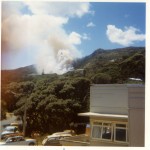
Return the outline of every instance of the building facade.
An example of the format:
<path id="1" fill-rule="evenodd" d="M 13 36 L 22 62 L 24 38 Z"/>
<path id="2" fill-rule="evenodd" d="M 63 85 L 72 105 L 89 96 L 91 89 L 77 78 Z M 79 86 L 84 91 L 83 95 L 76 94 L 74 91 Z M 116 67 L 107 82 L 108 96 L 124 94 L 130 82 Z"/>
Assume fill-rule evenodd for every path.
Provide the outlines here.
<path id="1" fill-rule="evenodd" d="M 79 113 L 79 116 L 88 116 L 90 120 L 90 145 L 93 146 L 144 146 L 144 142 L 145 118 L 145 89 L 144 85 L 133 85 L 111 84 L 106 84 L 100 85 L 102 84 L 95 85 L 95 84 L 91 86 L 90 91 L 90 112 L 83 113 Z"/>

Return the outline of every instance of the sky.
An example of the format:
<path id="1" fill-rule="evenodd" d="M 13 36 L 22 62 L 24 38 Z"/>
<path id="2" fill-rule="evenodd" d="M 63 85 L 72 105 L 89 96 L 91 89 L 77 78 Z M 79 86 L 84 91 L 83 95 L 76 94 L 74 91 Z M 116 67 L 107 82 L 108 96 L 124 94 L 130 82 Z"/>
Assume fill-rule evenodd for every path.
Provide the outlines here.
<path id="1" fill-rule="evenodd" d="M 1 31 L 2 35 L 2 40 L 1 58 L 2 60 L 1 69 L 13 69 L 33 64 L 36 64 L 36 69 L 39 74 L 44 71 L 44 73 L 55 73 L 62 74 L 72 69 L 71 62 L 77 58 L 81 58 L 90 54 L 99 48 L 106 49 L 110 49 L 134 46 L 145 46 L 145 43 L 146 7 L 145 3 L 130 3 L 106 2 L 108 3 L 100 2 L 36 2 L 24 1 L 20 2 L 2 1 L 2 19 L 1 23 L 2 29 Z"/>

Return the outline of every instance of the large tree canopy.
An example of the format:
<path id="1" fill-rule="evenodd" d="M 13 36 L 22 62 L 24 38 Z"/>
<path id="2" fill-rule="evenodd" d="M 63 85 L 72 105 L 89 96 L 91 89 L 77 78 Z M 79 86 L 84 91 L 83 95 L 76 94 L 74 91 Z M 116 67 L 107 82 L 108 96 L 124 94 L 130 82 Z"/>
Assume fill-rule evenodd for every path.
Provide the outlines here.
<path id="1" fill-rule="evenodd" d="M 38 130 L 44 133 L 47 132 L 51 133 L 56 131 L 66 129 L 64 128 L 69 128 L 69 124 L 72 122 L 80 122 L 80 118 L 76 115 L 81 112 L 88 111 L 89 107 L 89 94 L 90 82 L 88 79 L 81 77 L 77 77 L 79 78 L 65 79 L 67 78 L 51 81 L 48 82 L 47 79 L 22 82 L 17 82 L 9 84 L 6 91 L 7 95 L 12 99 L 9 99 L 9 105 L 10 103 L 12 108 L 9 110 L 13 110 L 16 115 L 21 115 L 23 120 L 23 118 L 24 112 L 26 107 L 27 113 L 27 129 L 26 129 L 28 136 L 34 130 Z"/>
<path id="2" fill-rule="evenodd" d="M 75 70 L 62 75 L 52 74 L 48 74 L 36 75 L 32 66 L 25 67 L 14 70 L 2 70 L 2 79 L 1 101 L 2 110 L 1 112 L 3 120 L 5 117 L 5 111 L 13 112 L 17 115 L 21 115 L 22 119 L 26 108 L 27 112 L 27 131 L 28 136 L 34 130 L 38 130 L 44 133 L 50 133 L 71 127 L 69 125 L 74 123 L 87 121 L 82 118 L 77 116 L 78 113 L 83 112 L 89 111 L 89 105 L 90 85 L 91 83 L 100 84 L 106 84 L 131 83 L 127 80 L 130 78 L 139 78 L 143 80 L 139 83 L 145 83 L 145 48 L 141 47 L 138 48 L 130 47 L 127 48 L 118 49 L 110 50 L 106 50 L 98 49 L 92 54 L 79 60 L 77 60 L 73 63 Z"/>

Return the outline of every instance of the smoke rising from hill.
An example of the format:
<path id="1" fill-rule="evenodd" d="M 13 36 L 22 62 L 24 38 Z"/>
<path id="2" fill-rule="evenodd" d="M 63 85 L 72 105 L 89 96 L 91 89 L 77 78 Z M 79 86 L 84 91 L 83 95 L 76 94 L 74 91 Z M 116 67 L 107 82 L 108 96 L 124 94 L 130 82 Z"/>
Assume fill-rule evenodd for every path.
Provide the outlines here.
<path id="1" fill-rule="evenodd" d="M 84 40 L 84 36 L 74 31 L 67 33 L 64 28 L 64 25 L 68 23 L 70 17 L 82 17 L 85 13 L 90 13 L 89 8 L 90 7 L 89 3 L 76 3 L 73 5 L 70 3 L 64 3 L 36 2 L 2 2 L 2 50 L 3 64 L 9 65 L 11 62 L 8 62 L 7 56 L 15 56 L 15 54 L 20 54 L 21 57 L 25 53 L 31 56 L 32 62 L 37 64 L 37 71 L 40 75 L 42 72 L 47 73 L 56 73 L 60 74 L 64 73 L 72 68 L 71 64 L 74 59 L 81 57 L 81 54 L 77 47 L 75 46 L 81 44 L 82 40 Z M 24 61 L 25 57 L 21 59 Z"/>

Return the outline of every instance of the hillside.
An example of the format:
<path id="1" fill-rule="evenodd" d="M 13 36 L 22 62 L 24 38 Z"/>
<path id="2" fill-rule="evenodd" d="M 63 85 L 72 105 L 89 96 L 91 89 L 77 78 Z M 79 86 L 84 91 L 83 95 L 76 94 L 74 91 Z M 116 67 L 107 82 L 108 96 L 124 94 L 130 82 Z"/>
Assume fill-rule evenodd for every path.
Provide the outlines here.
<path id="1" fill-rule="evenodd" d="M 95 74 L 100 73 L 105 73 L 110 74 L 110 72 L 118 71 L 115 69 L 120 69 L 118 70 L 120 73 L 121 67 L 123 65 L 121 65 L 124 60 L 131 57 L 136 54 L 140 54 L 144 57 L 143 60 L 142 64 L 145 65 L 145 48 L 143 47 L 127 47 L 125 48 L 112 49 L 108 50 L 100 49 L 95 50 L 92 54 L 83 58 L 75 60 L 72 64 L 75 70 L 78 69 L 84 69 L 86 72 L 86 76 L 90 78 Z M 28 66 L 12 70 L 3 70 L 1 71 L 2 79 L 2 83 L 6 84 L 11 82 L 14 81 L 28 80 L 31 76 L 36 74 L 36 70 L 33 64 L 32 66 Z M 144 75 L 145 77 L 144 71 L 145 73 L 145 67 L 140 69 L 144 70 L 142 71 L 138 71 L 140 72 L 143 72 L 143 75 L 138 75 L 138 73 L 138 72 L 135 72 L 136 73 L 137 73 L 136 75 L 131 75 L 131 77 L 142 78 L 144 81 Z M 71 74 L 72 77 L 73 72 L 69 73 L 64 74 L 67 75 Z M 130 78 L 130 73 L 129 76 Z"/>
<path id="2" fill-rule="evenodd" d="M 143 47 L 126 47 L 126 48 L 110 49 L 109 50 L 99 49 L 95 50 L 92 54 L 81 59 L 76 60 L 74 63 L 74 67 L 77 68 L 85 68 L 89 66 L 89 64 L 93 64 L 97 61 L 101 62 L 99 63 L 105 62 L 105 63 L 110 61 L 110 63 L 113 59 L 115 61 L 120 59 L 129 57 L 135 54 L 136 53 L 141 53 L 145 54 L 145 48 Z"/>
<path id="3" fill-rule="evenodd" d="M 143 80 L 144 82 L 145 78 L 145 48 L 143 47 L 129 47 L 125 48 L 109 50 L 98 49 L 92 53 L 92 54 L 81 59 L 75 61 L 74 64 L 73 63 L 75 69 L 84 69 L 86 73 L 86 76 L 91 79 L 92 78 L 97 74 L 102 73 L 103 73 L 110 76 L 108 77 L 111 78 L 111 83 L 126 83 L 129 77 L 130 78 L 139 78 Z M 127 61 L 128 59 L 128 63 Z M 126 71 L 126 75 L 125 73 Z"/>
<path id="4" fill-rule="evenodd" d="M 1 70 L 1 80 L 2 84 L 6 84 L 14 81 L 15 83 L 15 81 L 18 82 L 22 80 L 23 80 L 29 76 L 27 75 L 33 74 L 37 73 L 36 72 L 34 65 L 30 65 L 30 66 L 23 67 L 12 70 Z"/>
<path id="5" fill-rule="evenodd" d="M 25 104 L 27 104 L 27 126 L 26 130 L 29 137 L 32 131 L 38 130 L 42 133 L 52 133 L 65 130 L 70 128 L 70 124 L 87 122 L 87 118 L 82 118 L 76 115 L 82 112 L 89 112 L 90 87 L 91 83 L 100 84 L 138 83 L 143 84 L 145 81 L 145 48 L 140 48 L 130 47 L 128 48 L 108 50 L 99 49 L 95 51 L 90 55 L 78 60 L 73 63 L 75 70 L 73 70 L 61 75 L 53 74 L 47 74 L 37 75 L 35 69 L 33 65 L 13 70 L 1 70 L 2 76 L 1 101 L 1 111 L 2 119 L 5 119 L 5 111 L 13 112 L 17 115 L 20 115 L 23 119 L 24 113 Z M 128 79 L 130 78 L 139 78 L 143 81 L 133 81 Z M 76 130 L 80 128 L 72 127 L 78 133 L 82 132 Z"/>

